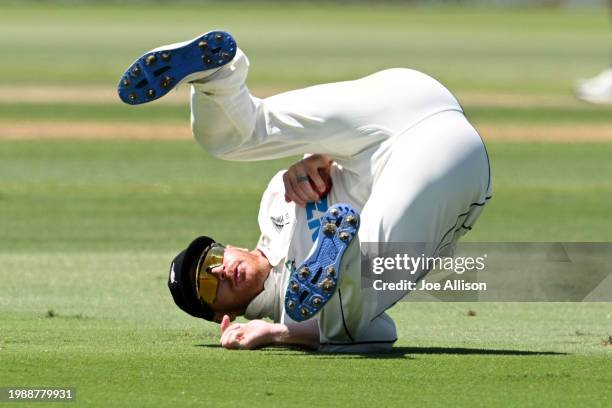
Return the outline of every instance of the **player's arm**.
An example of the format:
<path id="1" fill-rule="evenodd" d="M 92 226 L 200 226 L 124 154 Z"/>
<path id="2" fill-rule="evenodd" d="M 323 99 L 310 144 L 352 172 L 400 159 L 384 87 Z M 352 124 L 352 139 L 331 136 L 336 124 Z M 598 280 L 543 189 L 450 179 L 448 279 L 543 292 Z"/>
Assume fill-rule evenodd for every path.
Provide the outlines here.
<path id="1" fill-rule="evenodd" d="M 231 324 L 229 316 L 224 316 L 221 326 L 221 346 L 228 349 L 255 349 L 267 346 L 283 345 L 288 346 L 296 346 L 311 349 L 318 349 L 319 345 L 319 331 L 317 322 L 313 320 L 300 323 L 293 323 L 285 324 L 271 323 L 261 320 L 253 320 L 246 323 L 241 323 Z"/>

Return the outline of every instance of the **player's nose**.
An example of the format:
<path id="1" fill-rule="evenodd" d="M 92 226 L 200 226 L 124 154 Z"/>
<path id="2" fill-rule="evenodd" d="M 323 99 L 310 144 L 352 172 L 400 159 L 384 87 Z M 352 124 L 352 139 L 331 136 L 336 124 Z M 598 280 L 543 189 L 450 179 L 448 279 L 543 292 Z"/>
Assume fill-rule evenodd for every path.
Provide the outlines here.
<path id="1" fill-rule="evenodd" d="M 225 279 L 225 272 L 223 264 L 218 266 L 210 270 L 210 272 L 211 274 L 219 279 Z"/>

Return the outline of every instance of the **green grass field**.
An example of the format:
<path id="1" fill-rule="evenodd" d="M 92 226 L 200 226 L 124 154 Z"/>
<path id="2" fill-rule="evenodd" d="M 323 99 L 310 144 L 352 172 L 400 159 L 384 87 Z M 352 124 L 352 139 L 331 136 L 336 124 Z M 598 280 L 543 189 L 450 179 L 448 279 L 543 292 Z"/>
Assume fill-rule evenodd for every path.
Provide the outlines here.
<path id="1" fill-rule="evenodd" d="M 602 10 L 413 8 L 393 6 L 272 5 L 244 4 L 220 6 L 0 6 L 0 91 L 0 387 L 77 387 L 77 406 L 431 406 L 612 406 L 612 305 L 608 303 L 525 304 L 505 303 L 401 303 L 391 310 L 401 336 L 394 353 L 385 356 L 325 355 L 282 349 L 236 352 L 218 348 L 218 327 L 187 317 L 175 307 L 165 286 L 170 259 L 196 235 L 206 233 L 223 242 L 252 247 L 258 236 L 256 217 L 260 196 L 271 175 L 291 163 L 291 159 L 262 163 L 230 163 L 214 159 L 189 140 L 131 140 L 129 133 L 110 140 L 60 138 L 52 141 L 42 136 L 58 122 L 83 125 L 116 124 L 188 127 L 189 111 L 186 103 L 160 103 L 133 109 L 112 98 L 83 103 L 55 95 L 22 100 L 21 89 L 72 89 L 83 93 L 112 91 L 123 69 L 142 51 L 162 43 L 186 39 L 215 26 L 229 29 L 252 58 L 249 87 L 261 94 L 322 82 L 356 77 L 389 66 L 408 66 L 431 73 L 458 93 L 477 128 L 520 132 L 537 126 L 555 132 L 610 132 L 612 113 L 608 108 L 579 104 L 569 96 L 575 77 L 593 75 L 608 63 L 609 37 L 607 14 Z M 494 174 L 494 197 L 467 241 L 612 241 L 612 141 L 543 142 L 539 140 L 503 141 L 485 134 Z M 18 126 L 32 128 L 26 139 L 11 133 Z"/>

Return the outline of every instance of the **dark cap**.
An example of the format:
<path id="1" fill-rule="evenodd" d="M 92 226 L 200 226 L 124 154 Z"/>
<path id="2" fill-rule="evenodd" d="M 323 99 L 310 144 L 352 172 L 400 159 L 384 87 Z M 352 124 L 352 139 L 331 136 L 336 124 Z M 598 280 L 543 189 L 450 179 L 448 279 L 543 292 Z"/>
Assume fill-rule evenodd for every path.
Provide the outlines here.
<path id="1" fill-rule="evenodd" d="M 175 257 L 170 267 L 168 283 L 168 287 L 177 306 L 187 313 L 195 317 L 207 320 L 212 321 L 215 314 L 210 305 L 200 300 L 197 295 L 195 281 L 195 275 L 197 263 L 203 253 L 207 252 L 208 250 L 215 242 L 212 238 L 205 236 L 201 236 L 192 241 L 189 246 Z"/>

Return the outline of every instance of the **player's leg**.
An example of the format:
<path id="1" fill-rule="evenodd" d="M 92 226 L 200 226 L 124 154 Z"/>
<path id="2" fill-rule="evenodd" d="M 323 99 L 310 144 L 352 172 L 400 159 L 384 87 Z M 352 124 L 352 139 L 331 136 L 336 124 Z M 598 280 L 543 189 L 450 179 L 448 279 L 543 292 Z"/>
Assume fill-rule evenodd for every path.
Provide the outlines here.
<path id="1" fill-rule="evenodd" d="M 356 163 L 356 156 L 360 155 L 361 162 L 367 162 L 378 145 L 424 118 L 443 110 L 462 110 L 450 92 L 431 77 L 416 71 L 405 69 L 394 69 L 383 71 L 358 80 L 321 85 L 284 93 L 265 99 L 253 98 L 245 84 L 249 63 L 245 54 L 236 48 L 236 44 L 230 34 L 214 31 L 187 42 L 164 46 L 146 53 L 135 61 L 119 83 L 119 94 L 126 103 L 145 103 L 157 98 L 174 87 L 178 81 L 192 82 L 192 125 L 195 137 L 202 146 L 216 155 L 229 160 L 263 160 L 307 153 L 320 153 L 330 155 L 348 169 Z M 363 169 L 359 168 L 356 172 L 363 174 Z"/>
<path id="2" fill-rule="evenodd" d="M 472 227 L 491 193 L 490 169 L 487 154 L 481 139 L 464 115 L 458 112 L 443 112 L 424 121 L 396 138 L 392 152 L 379 177 L 375 180 L 370 198 L 364 207 L 361 216 L 362 222 L 359 237 L 361 243 L 414 243 L 407 248 L 414 252 L 413 256 L 437 256 L 449 251 L 460 236 Z M 381 292 L 378 297 L 377 313 L 381 313 L 406 294 Z"/>
<path id="3" fill-rule="evenodd" d="M 413 70 L 401 69 L 386 70 L 358 80 L 320 85 L 284 93 L 263 100 L 252 96 L 245 84 L 249 63 L 247 57 L 239 51 L 235 59 L 213 76 L 193 84 L 191 103 L 193 132 L 197 140 L 205 149 L 222 158 L 232 160 L 264 160 L 308 153 L 328 154 L 350 170 L 357 155 L 377 148 L 382 142 L 427 116 L 442 110 L 462 110 L 455 98 L 438 82 L 426 75 Z"/>
<path id="4" fill-rule="evenodd" d="M 402 243 L 401 247 L 415 257 L 447 254 L 459 237 L 473 226 L 490 194 L 490 174 L 487 154 L 481 139 L 462 113 L 449 110 L 430 117 L 393 139 L 390 153 L 379 174 L 374 180 L 370 196 L 361 212 L 361 223 L 358 235 L 361 251 L 377 251 L 366 255 L 379 257 L 390 243 Z M 359 247 L 349 247 L 343 257 L 340 272 L 338 296 L 331 298 L 323 310 L 319 320 L 320 330 L 328 339 L 350 341 L 371 341 L 388 338 L 371 329 L 372 321 L 404 296 L 406 292 L 393 292 L 377 291 L 362 273 Z"/>

